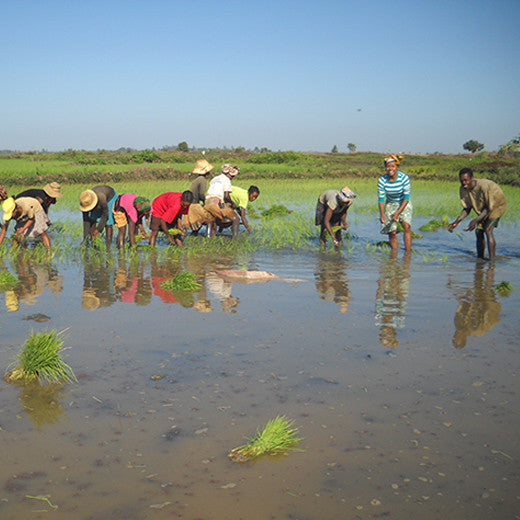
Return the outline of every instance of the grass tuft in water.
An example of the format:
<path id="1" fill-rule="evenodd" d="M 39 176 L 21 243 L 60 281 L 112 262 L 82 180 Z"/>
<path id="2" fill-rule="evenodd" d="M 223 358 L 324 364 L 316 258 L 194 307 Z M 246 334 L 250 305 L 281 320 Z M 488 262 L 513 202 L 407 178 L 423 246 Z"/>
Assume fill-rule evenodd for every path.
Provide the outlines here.
<path id="1" fill-rule="evenodd" d="M 433 219 L 419 228 L 419 230 L 424 232 L 437 231 L 441 228 L 447 228 L 450 224 L 448 215 L 444 215 L 441 219 Z"/>
<path id="2" fill-rule="evenodd" d="M 501 281 L 501 282 L 497 284 L 495 288 L 497 292 L 503 296 L 509 296 L 510 292 L 514 289 L 513 285 L 507 281 Z"/>
<path id="3" fill-rule="evenodd" d="M 63 344 L 61 335 L 64 331 L 59 332 L 47 330 L 41 333 L 32 332 L 30 336 L 23 346 L 23 350 L 18 356 L 16 368 L 5 374 L 4 379 L 9 383 L 19 382 L 24 383 L 42 379 L 48 382 L 69 382 L 78 381 L 72 369 L 61 359 L 60 354 Z"/>
<path id="4" fill-rule="evenodd" d="M 12 290 L 19 282 L 18 278 L 6 270 L 2 270 L 4 271 L 0 271 L 0 291 L 5 291 Z"/>
<path id="5" fill-rule="evenodd" d="M 166 280 L 161 283 L 161 287 L 169 291 L 186 290 L 195 290 L 200 289 L 201 285 L 195 281 L 196 275 L 188 271 L 179 271 L 173 278 Z"/>
<path id="6" fill-rule="evenodd" d="M 258 430 L 255 436 L 246 444 L 233 449 L 228 453 L 228 457 L 235 462 L 245 462 L 262 455 L 273 455 L 285 453 L 294 448 L 303 439 L 295 436 L 298 432 L 297 428 L 292 428 L 294 421 L 289 421 L 283 416 L 278 416 L 274 419 L 269 421 L 262 431 Z"/>
<path id="7" fill-rule="evenodd" d="M 269 218 L 280 217 L 288 215 L 292 213 L 293 212 L 286 207 L 286 206 L 279 204 L 274 204 L 268 209 L 262 211 L 262 217 L 265 218 Z"/>

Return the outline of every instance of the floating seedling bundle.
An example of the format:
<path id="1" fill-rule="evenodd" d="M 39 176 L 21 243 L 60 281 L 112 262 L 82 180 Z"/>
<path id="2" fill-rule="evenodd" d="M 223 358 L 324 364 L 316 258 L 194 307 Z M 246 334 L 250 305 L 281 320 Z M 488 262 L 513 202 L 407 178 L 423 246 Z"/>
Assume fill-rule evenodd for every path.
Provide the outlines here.
<path id="1" fill-rule="evenodd" d="M 294 421 L 289 421 L 283 416 L 278 416 L 274 419 L 269 421 L 262 431 L 258 430 L 255 436 L 246 444 L 233 449 L 228 454 L 228 458 L 235 462 L 244 462 L 263 455 L 273 455 L 282 454 L 295 449 L 296 445 L 303 439 L 295 436 L 298 432 L 297 428 L 292 428 Z"/>
<path id="2" fill-rule="evenodd" d="M 77 381 L 76 377 L 71 367 L 62 360 L 60 354 L 63 344 L 61 337 L 64 331 L 58 332 L 53 330 L 40 333 L 33 332 L 25 343 L 21 352 L 16 362 L 16 367 L 5 374 L 4 379 L 9 383 L 24 383 L 37 380 L 44 380 L 48 382 L 58 382 L 62 381 L 67 382 Z"/>

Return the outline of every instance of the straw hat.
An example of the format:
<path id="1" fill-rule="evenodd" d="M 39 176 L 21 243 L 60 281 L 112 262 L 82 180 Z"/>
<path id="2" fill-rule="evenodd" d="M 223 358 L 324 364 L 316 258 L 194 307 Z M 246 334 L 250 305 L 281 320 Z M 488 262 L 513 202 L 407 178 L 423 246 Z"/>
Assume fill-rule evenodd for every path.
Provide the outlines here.
<path id="1" fill-rule="evenodd" d="M 101 303 L 100 299 L 95 295 L 94 289 L 90 288 L 84 288 L 82 292 L 82 308 L 89 310 L 95 310 L 99 308 Z"/>
<path id="2" fill-rule="evenodd" d="M 9 197 L 3 202 L 1 207 L 4 212 L 3 218 L 4 222 L 5 222 L 9 221 L 12 217 L 13 212 L 16 208 L 16 204 L 13 197 Z"/>
<path id="3" fill-rule="evenodd" d="M 210 172 L 214 167 L 214 166 L 210 164 L 207 160 L 203 159 L 199 160 L 197 160 L 196 163 L 195 168 L 190 172 L 196 174 L 204 175 Z"/>
<path id="4" fill-rule="evenodd" d="M 43 188 L 43 189 L 48 196 L 55 198 L 61 198 L 62 196 L 61 189 L 61 185 L 57 182 L 52 182 L 48 184 L 46 184 Z"/>
<path id="5" fill-rule="evenodd" d="M 93 190 L 87 189 L 81 193 L 79 198 L 80 200 L 80 207 L 81 211 L 86 212 L 90 211 L 96 206 L 98 202 L 98 198 L 96 194 Z"/>

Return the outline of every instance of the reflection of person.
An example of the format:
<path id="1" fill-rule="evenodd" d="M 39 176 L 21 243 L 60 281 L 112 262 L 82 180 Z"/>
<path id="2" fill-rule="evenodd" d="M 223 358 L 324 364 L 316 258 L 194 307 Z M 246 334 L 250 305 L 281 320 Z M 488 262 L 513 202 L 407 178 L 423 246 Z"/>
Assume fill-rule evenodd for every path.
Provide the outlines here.
<path id="1" fill-rule="evenodd" d="M 494 288 L 494 266 L 478 263 L 475 267 L 474 280 L 473 287 L 457 295 L 457 299 L 459 303 L 454 319 L 455 331 L 452 342 L 454 347 L 459 348 L 463 348 L 466 344 L 467 336 L 483 336 L 495 326 L 500 320 L 501 304 L 497 300 Z"/>
<path id="2" fill-rule="evenodd" d="M 108 247 L 112 241 L 114 220 L 113 211 L 114 205 L 118 197 L 116 191 L 112 187 L 105 185 L 100 185 L 84 191 L 80 195 L 80 208 L 83 214 L 83 237 L 85 241 L 89 236 L 92 240 L 106 229 L 106 241 Z"/>
<path id="3" fill-rule="evenodd" d="M 459 178 L 461 185 L 459 192 L 460 194 L 460 199 L 463 209 L 459 216 L 456 220 L 449 225 L 448 229 L 451 233 L 465 217 L 469 215 L 472 209 L 477 213 L 477 217 L 471 221 L 465 231 L 471 231 L 475 229 L 477 256 L 484 259 L 485 239 L 487 237 L 488 252 L 490 260 L 494 259 L 496 251 L 496 244 L 493 231 L 498 225 L 500 219 L 505 212 L 506 206 L 506 200 L 502 191 L 498 185 L 492 181 L 487 179 L 474 179 L 473 172 L 470 168 L 462 168 L 459 173 Z"/>
<path id="4" fill-rule="evenodd" d="M 6 303 L 10 311 L 15 311 L 19 309 L 20 302 L 26 305 L 35 305 L 45 289 L 49 290 L 54 294 L 58 294 L 62 292 L 63 288 L 63 278 L 60 276 L 55 268 L 48 264 L 34 263 L 30 261 L 25 261 L 21 255 L 13 264 L 16 274 L 20 282 L 9 294 L 6 293 Z"/>
<path id="5" fill-rule="evenodd" d="M 231 293 L 233 285 L 232 283 L 223 279 L 222 277 L 215 273 L 211 272 L 207 274 L 206 280 L 209 291 L 220 300 L 223 312 L 230 313 L 237 313 L 236 307 L 239 305 L 239 297 L 233 297 Z"/>
<path id="6" fill-rule="evenodd" d="M 152 204 L 150 230 L 151 228 L 150 246 L 155 246 L 157 237 L 160 230 L 165 233 L 170 243 L 178 246 L 182 246 L 182 239 L 180 234 L 183 230 L 182 225 L 182 215 L 186 215 L 193 200 L 193 194 L 188 190 L 181 192 L 167 192 L 160 195 L 153 200 Z M 178 229 L 180 233 L 172 236 L 169 229 Z"/>
<path id="7" fill-rule="evenodd" d="M 143 217 L 145 217 L 151 212 L 151 205 L 149 200 L 145 197 L 140 197 L 131 193 L 120 195 L 115 202 L 113 211 L 115 223 L 118 229 L 117 243 L 119 248 L 123 248 L 125 238 L 126 229 L 128 225 L 130 246 L 136 246 L 136 230 L 139 229 L 142 235 L 147 235 L 143 223 Z"/>
<path id="8" fill-rule="evenodd" d="M 400 155 L 387 155 L 384 160 L 386 173 L 378 179 L 378 202 L 380 214 L 380 221 L 382 225 L 381 234 L 389 234 L 389 242 L 392 249 L 396 250 L 398 246 L 397 231 L 398 233 L 398 221 L 402 224 L 404 235 L 404 240 L 405 250 L 410 250 L 412 245 L 411 225 L 413 209 L 410 200 L 410 181 L 408 176 L 404 173 L 398 170 L 398 166 L 403 157 Z"/>
<path id="9" fill-rule="evenodd" d="M 315 225 L 321 226 L 320 233 L 320 245 L 321 249 L 325 249 L 327 232 L 330 235 L 336 248 L 340 246 L 342 239 L 342 229 L 347 229 L 346 218 L 347 212 L 353 201 L 356 196 L 347 186 L 339 190 L 327 190 L 320 195 L 317 202 L 315 217 Z M 335 231 L 331 227 L 340 225 L 342 227 Z"/>
<path id="10" fill-rule="evenodd" d="M 197 160 L 195 167 L 191 172 L 191 173 L 199 175 L 192 183 L 189 189 L 193 194 L 194 198 L 193 203 L 196 204 L 204 204 L 206 196 L 207 176 L 211 171 L 215 167 L 205 160 L 203 159 L 201 160 Z"/>
<path id="11" fill-rule="evenodd" d="M 2 204 L 2 208 L 4 212 L 3 219 L 4 223 L 0 232 L 0 245 L 5 237 L 10 221 L 14 219 L 16 221 L 14 237 L 18 243 L 22 238 L 41 238 L 43 244 L 48 252 L 50 249 L 50 239 L 47 232 L 50 222 L 47 215 L 38 200 L 30 197 L 21 197 L 16 200 L 9 196 Z"/>
<path id="12" fill-rule="evenodd" d="M 48 214 L 50 205 L 55 204 L 58 198 L 62 197 L 61 189 L 61 185 L 57 182 L 52 182 L 47 184 L 41 189 L 29 189 L 22 192 L 17 195 L 15 199 L 22 197 L 31 197 L 37 199 L 40 203 L 46 214 Z"/>
<path id="13" fill-rule="evenodd" d="M 337 258 L 332 259 L 329 257 L 321 257 L 315 275 L 315 284 L 319 294 L 322 299 L 333 302 L 339 305 L 342 313 L 346 312 L 350 301 L 350 294 L 351 294 L 345 274 L 347 265 L 343 265 Z"/>
<path id="14" fill-rule="evenodd" d="M 397 329 L 403 328 L 405 320 L 410 278 L 409 270 L 410 262 L 410 253 L 406 253 L 401 264 L 394 254 L 381 265 L 381 273 L 378 282 L 378 287 L 376 295 L 375 314 L 375 325 L 380 327 L 380 341 L 382 345 L 393 347 L 398 345 L 397 334 Z"/>
<path id="15" fill-rule="evenodd" d="M 231 179 L 240 173 L 240 169 L 226 162 L 221 169 L 222 173 L 211 180 L 205 200 L 205 208 L 216 220 L 216 225 L 232 223 L 234 235 L 238 228 L 239 222 L 238 217 L 232 208 L 230 195 L 232 191 Z M 216 232 L 215 224 L 209 222 L 208 227 L 208 236 L 214 236 Z"/>
<path id="16" fill-rule="evenodd" d="M 97 262 L 97 258 L 93 258 L 92 264 L 85 262 L 84 267 L 84 278 L 82 296 L 82 307 L 89 310 L 95 310 L 101 307 L 106 307 L 110 306 L 117 300 L 115 292 L 115 267 L 109 263 L 105 263 L 101 265 Z"/>

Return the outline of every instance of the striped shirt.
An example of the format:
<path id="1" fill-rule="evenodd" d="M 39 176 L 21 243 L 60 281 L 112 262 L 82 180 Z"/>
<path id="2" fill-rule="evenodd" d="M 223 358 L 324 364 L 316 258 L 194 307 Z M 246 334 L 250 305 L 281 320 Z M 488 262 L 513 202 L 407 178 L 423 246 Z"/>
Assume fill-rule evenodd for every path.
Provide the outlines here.
<path id="1" fill-rule="evenodd" d="M 386 202 L 397 202 L 402 203 L 404 199 L 410 201 L 410 181 L 408 175 L 400 171 L 397 172 L 397 177 L 394 182 L 390 182 L 388 174 L 385 174 L 378 179 L 378 202 L 384 203 L 386 197 Z"/>

